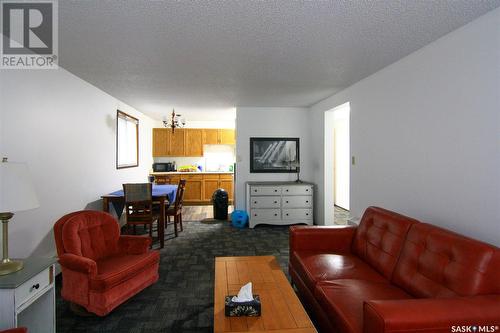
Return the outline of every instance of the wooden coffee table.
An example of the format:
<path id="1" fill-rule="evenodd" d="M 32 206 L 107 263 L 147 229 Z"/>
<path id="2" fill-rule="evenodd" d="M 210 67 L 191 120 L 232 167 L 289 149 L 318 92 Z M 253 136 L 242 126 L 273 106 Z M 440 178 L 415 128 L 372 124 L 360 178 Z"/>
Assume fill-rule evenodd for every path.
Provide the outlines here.
<path id="1" fill-rule="evenodd" d="M 214 333 L 227 332 L 283 332 L 308 333 L 317 332 L 287 279 L 278 264 L 274 256 L 252 256 L 248 257 L 216 257 L 215 262 L 214 324 Z M 253 282 L 253 294 L 260 294 L 262 314 L 260 317 L 226 317 L 224 313 L 224 303 L 226 295 L 236 295 L 240 288 L 248 282 Z"/>

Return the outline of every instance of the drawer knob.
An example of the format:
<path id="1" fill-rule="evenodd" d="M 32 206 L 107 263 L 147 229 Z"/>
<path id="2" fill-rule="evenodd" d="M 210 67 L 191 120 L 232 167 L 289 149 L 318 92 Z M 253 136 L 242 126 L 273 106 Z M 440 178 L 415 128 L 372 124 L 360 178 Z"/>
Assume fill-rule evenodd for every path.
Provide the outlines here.
<path id="1" fill-rule="evenodd" d="M 257 204 L 257 201 L 254 201 L 255 204 Z"/>
<path id="2" fill-rule="evenodd" d="M 274 201 L 275 205 L 277 202 L 278 201 Z"/>
<path id="3" fill-rule="evenodd" d="M 288 188 L 286 191 L 287 192 L 289 192 Z"/>
<path id="4" fill-rule="evenodd" d="M 306 192 L 310 191 L 308 190 L 310 189 L 306 189 Z"/>
<path id="5" fill-rule="evenodd" d="M 277 192 L 276 188 L 274 191 L 275 192 Z"/>
<path id="6" fill-rule="evenodd" d="M 276 212 L 274 215 L 275 216 L 277 216 Z"/>
<path id="7" fill-rule="evenodd" d="M 287 214 L 286 212 L 286 216 L 289 216 L 288 212 Z"/>
<path id="8" fill-rule="evenodd" d="M 289 201 L 286 201 L 286 203 L 289 203 Z"/>
<path id="9" fill-rule="evenodd" d="M 255 192 L 257 192 L 256 188 L 254 191 Z"/>
<path id="10" fill-rule="evenodd" d="M 30 291 L 36 290 L 39 289 L 40 286 L 38 282 L 37 284 L 36 284 L 32 286 Z"/>
<path id="11" fill-rule="evenodd" d="M 308 199 L 307 201 L 306 199 L 306 203 L 309 203 Z"/>
<path id="12" fill-rule="evenodd" d="M 257 214 L 254 214 L 254 216 L 257 216 Z"/>
<path id="13" fill-rule="evenodd" d="M 310 214 L 306 213 L 306 217 L 307 216 Z"/>

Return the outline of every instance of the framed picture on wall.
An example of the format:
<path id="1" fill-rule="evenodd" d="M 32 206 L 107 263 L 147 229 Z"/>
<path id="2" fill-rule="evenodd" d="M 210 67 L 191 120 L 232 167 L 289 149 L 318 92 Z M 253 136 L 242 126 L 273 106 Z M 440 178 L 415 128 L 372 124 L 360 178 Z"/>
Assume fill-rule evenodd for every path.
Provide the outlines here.
<path id="1" fill-rule="evenodd" d="M 250 139 L 250 173 L 294 173 L 298 172 L 300 165 L 299 149 L 300 143 L 299 138 L 266 138 L 254 137 Z"/>

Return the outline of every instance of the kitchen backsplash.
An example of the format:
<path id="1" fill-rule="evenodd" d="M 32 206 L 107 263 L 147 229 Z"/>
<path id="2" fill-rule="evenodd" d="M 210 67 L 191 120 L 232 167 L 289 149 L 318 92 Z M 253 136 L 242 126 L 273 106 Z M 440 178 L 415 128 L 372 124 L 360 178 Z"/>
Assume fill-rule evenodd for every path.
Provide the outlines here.
<path id="1" fill-rule="evenodd" d="M 173 162 L 175 161 L 177 168 L 184 165 L 200 165 L 203 171 L 229 171 L 230 166 L 234 165 L 235 159 L 235 147 L 232 145 L 204 145 L 204 157 L 155 157 L 153 162 Z"/>

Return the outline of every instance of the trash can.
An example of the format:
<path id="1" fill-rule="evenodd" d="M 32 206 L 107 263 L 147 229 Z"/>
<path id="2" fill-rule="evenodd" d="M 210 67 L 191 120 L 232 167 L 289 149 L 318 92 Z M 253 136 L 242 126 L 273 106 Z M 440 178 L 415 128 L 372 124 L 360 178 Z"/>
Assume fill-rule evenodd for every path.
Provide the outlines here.
<path id="1" fill-rule="evenodd" d="M 227 220 L 228 216 L 228 193 L 223 189 L 218 189 L 213 193 L 212 198 L 214 218 L 214 219 L 221 220 Z"/>

